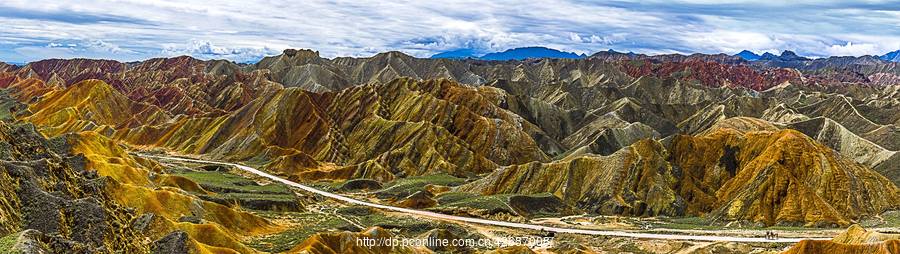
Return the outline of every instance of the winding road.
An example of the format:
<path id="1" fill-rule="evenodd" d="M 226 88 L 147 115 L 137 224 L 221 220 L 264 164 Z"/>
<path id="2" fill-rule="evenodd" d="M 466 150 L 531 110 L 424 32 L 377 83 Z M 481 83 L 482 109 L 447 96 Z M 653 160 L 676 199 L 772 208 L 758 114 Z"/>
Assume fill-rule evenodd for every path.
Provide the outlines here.
<path id="1" fill-rule="evenodd" d="M 343 202 L 401 213 L 426 217 L 442 220 L 471 223 L 519 229 L 526 229 L 550 232 L 574 234 L 651 239 L 695 241 L 761 243 L 794 243 L 805 239 L 820 240 L 830 240 L 830 238 L 781 238 L 771 239 L 763 237 L 739 237 L 704 235 L 687 235 L 671 234 L 641 233 L 621 231 L 595 230 L 566 228 L 491 220 L 457 216 L 419 210 L 383 205 L 355 199 L 337 194 L 321 190 L 275 176 L 248 166 L 233 163 L 163 156 L 137 154 L 142 157 L 207 164 L 214 164 L 232 166 L 244 171 L 312 193 Z"/>

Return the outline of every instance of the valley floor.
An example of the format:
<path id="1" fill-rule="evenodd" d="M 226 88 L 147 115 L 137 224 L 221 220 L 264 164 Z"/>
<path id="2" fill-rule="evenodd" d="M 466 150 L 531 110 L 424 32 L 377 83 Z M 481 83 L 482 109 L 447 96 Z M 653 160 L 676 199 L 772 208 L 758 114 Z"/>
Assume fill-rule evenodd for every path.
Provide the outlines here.
<path id="1" fill-rule="evenodd" d="M 329 192 L 334 184 L 316 184 L 312 187 L 290 181 L 238 164 L 181 157 L 139 154 L 139 156 L 158 160 L 167 165 L 180 165 L 176 167 L 196 167 L 204 165 L 222 165 L 232 167 L 230 172 L 266 185 L 285 185 L 293 187 L 304 201 L 304 210 L 295 212 L 251 211 L 288 228 L 283 232 L 246 239 L 247 245 L 262 251 L 271 252 L 286 251 L 315 233 L 334 231 L 361 231 L 371 227 L 379 227 L 391 230 L 399 237 L 417 238 L 436 228 L 457 228 L 499 244 L 512 237 L 545 237 L 552 235 L 554 240 L 552 244 L 528 246 L 538 252 L 549 251 L 555 247 L 576 245 L 593 249 L 632 248 L 638 252 L 690 252 L 722 245 L 736 245 L 727 247 L 733 250 L 748 249 L 766 251 L 780 251 L 803 239 L 827 240 L 839 234 L 842 230 L 799 227 L 745 227 L 713 226 L 705 224 L 698 218 L 669 218 L 661 217 L 641 218 L 616 216 L 580 215 L 557 217 L 545 217 L 516 222 L 457 216 L 391 206 L 368 192 L 338 193 Z M 888 227 L 878 230 L 891 231 L 897 228 Z M 778 237 L 765 237 L 769 232 L 774 233 Z M 488 248 L 503 246 L 482 246 Z"/>

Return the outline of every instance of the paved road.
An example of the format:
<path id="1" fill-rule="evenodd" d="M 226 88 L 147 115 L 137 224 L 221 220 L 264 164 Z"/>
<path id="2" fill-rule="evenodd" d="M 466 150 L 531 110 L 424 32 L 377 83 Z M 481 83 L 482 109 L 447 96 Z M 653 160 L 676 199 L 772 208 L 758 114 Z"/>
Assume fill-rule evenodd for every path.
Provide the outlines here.
<path id="1" fill-rule="evenodd" d="M 337 194 L 324 191 L 275 176 L 248 166 L 233 163 L 164 156 L 140 155 L 144 157 L 189 162 L 232 166 L 244 171 L 276 181 L 305 191 L 348 203 L 386 210 L 402 213 L 427 217 L 443 220 L 472 223 L 487 225 L 522 229 L 541 230 L 549 232 L 577 234 L 636 238 L 645 239 L 681 240 L 690 241 L 736 242 L 759 243 L 763 242 L 774 243 L 793 243 L 806 239 L 827 240 L 831 238 L 785 238 L 769 239 L 762 237 L 739 237 L 704 235 L 690 235 L 643 233 L 621 231 L 563 228 L 539 225 L 482 219 L 449 215 L 426 211 L 383 205 L 355 199 Z"/>

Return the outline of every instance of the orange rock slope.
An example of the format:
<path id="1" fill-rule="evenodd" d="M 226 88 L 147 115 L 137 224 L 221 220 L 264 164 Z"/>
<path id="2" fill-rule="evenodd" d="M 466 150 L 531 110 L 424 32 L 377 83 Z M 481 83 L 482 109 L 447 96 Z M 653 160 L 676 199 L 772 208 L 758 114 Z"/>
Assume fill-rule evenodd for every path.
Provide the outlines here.
<path id="1" fill-rule="evenodd" d="M 29 110 L 33 113 L 23 119 L 32 122 L 42 127 L 42 132 L 49 136 L 54 136 L 70 132 L 75 132 L 83 130 L 96 130 L 110 133 L 115 129 L 162 123 L 171 117 L 164 111 L 155 106 L 136 103 L 124 96 L 102 81 L 98 80 L 86 80 L 71 86 L 63 90 L 54 90 L 43 95 L 40 101 L 30 105 Z"/>
<path id="2" fill-rule="evenodd" d="M 722 129 L 700 137 L 678 136 L 672 141 L 672 163 L 683 169 L 683 176 L 676 187 L 688 203 L 688 211 L 696 213 L 710 212 L 709 217 L 715 220 L 744 220 L 764 223 L 768 225 L 783 223 L 831 223 L 846 225 L 863 215 L 874 214 L 900 206 L 900 194 L 897 187 L 883 176 L 872 170 L 843 157 L 829 148 L 794 130 L 766 131 L 755 131 L 744 134 L 728 129 Z"/>
<path id="3" fill-rule="evenodd" d="M 314 93 L 296 89 L 274 89 L 232 113 L 220 116 L 183 116 L 174 117 L 155 106 L 132 101 L 102 81 L 86 80 L 62 90 L 55 90 L 30 107 L 32 114 L 23 119 L 42 125 L 42 131 L 49 135 L 82 130 L 93 130 L 137 146 L 165 147 L 182 153 L 201 154 L 232 160 L 256 160 L 275 165 L 297 165 L 275 171 L 296 179 L 307 179 L 367 177 L 388 180 L 398 176 L 448 172 L 461 177 L 491 171 L 495 166 L 548 160 L 537 140 L 549 140 L 540 129 L 512 113 L 498 107 L 501 92 L 493 88 L 471 88 L 447 80 L 419 81 L 399 79 L 388 84 L 354 87 L 335 93 Z"/>
<path id="4" fill-rule="evenodd" d="M 729 128 L 719 128 L 700 136 L 679 135 L 668 141 L 668 150 L 650 140 L 639 141 L 608 156 L 589 154 L 575 155 L 550 163 L 533 163 L 504 167 L 477 181 L 461 186 L 457 190 L 489 195 L 507 193 L 531 194 L 549 192 L 573 205 L 602 214 L 692 216 L 705 216 L 711 222 L 737 221 L 775 225 L 801 225 L 812 226 L 847 225 L 863 216 L 876 214 L 900 207 L 900 190 L 885 177 L 872 170 L 843 157 L 829 148 L 794 130 L 762 131 L 740 131 Z"/>
<path id="5" fill-rule="evenodd" d="M 149 179 L 150 171 L 156 171 L 156 179 L 166 179 L 167 175 L 157 171 L 160 167 L 155 162 L 130 156 L 115 142 L 95 132 L 81 132 L 64 136 L 74 152 L 84 154 L 88 160 L 88 168 L 110 178 L 106 191 L 114 201 L 125 206 L 134 208 L 138 214 L 153 214 L 145 233 L 151 239 L 158 239 L 176 230 L 186 232 L 198 253 L 253 253 L 253 250 L 243 245 L 240 241 L 243 237 L 271 233 L 282 229 L 258 216 L 214 203 L 201 200 L 176 187 L 166 187 L 164 183 L 158 183 Z M 196 216 L 203 219 L 202 223 L 178 222 L 182 216 Z M 196 186 L 196 183 L 181 183 L 186 186 Z"/>
<path id="6" fill-rule="evenodd" d="M 803 240 L 782 253 L 787 254 L 802 254 L 825 253 L 844 254 L 842 253 L 865 254 L 895 254 L 900 253 L 900 235 L 887 234 L 883 234 L 876 232 L 868 231 L 857 225 L 853 225 L 844 232 L 830 240 Z"/>
<path id="7" fill-rule="evenodd" d="M 263 90 L 281 86 L 269 80 L 267 71 L 259 71 L 241 72 L 239 66 L 231 62 L 220 60 L 204 61 L 185 56 L 170 58 L 157 58 L 135 63 L 128 64 L 110 60 L 80 59 L 51 59 L 34 62 L 14 70 L 8 70 L 7 74 L 23 79 L 34 79 L 43 81 L 51 87 L 65 88 L 91 79 L 102 80 L 127 97 L 137 102 L 165 108 L 169 113 L 193 115 L 202 114 L 219 114 L 239 108 L 254 98 Z M 0 78 L 0 85 L 4 84 Z"/>
<path id="8" fill-rule="evenodd" d="M 296 181 L 365 178 L 387 181 L 400 177 L 446 172 L 462 178 L 492 173 L 469 190 L 487 193 L 550 192 L 590 210 L 639 215 L 705 215 L 716 221 L 744 221 L 768 224 L 846 225 L 863 216 L 898 207 L 898 188 L 870 169 L 846 159 L 799 132 L 779 129 L 775 124 L 749 117 L 724 118 L 731 114 L 765 108 L 767 101 L 733 99 L 746 90 L 728 88 L 707 92 L 703 87 L 642 78 L 627 80 L 617 74 L 607 82 L 618 82 L 621 87 L 592 87 L 603 79 L 594 75 L 559 72 L 559 67 L 569 66 L 615 72 L 609 64 L 588 68 L 584 62 L 544 61 L 534 65 L 476 67 L 473 71 L 491 73 L 491 78 L 509 78 L 516 84 L 530 84 L 519 88 L 465 85 L 446 79 L 422 81 L 396 76 L 433 77 L 427 67 L 407 65 L 417 60 L 393 51 L 367 59 L 318 60 L 314 52 L 287 51 L 283 56 L 268 58 L 256 66 L 270 69 L 243 68 L 223 61 L 201 61 L 187 57 L 149 60 L 124 67 L 113 62 L 84 60 L 43 61 L 0 75 L 0 85 L 10 87 L 14 97 L 30 102 L 30 107 L 19 118 L 38 124 L 46 135 L 92 130 L 118 141 L 145 148 L 162 148 L 185 154 L 199 154 L 219 159 L 247 162 Z M 534 93 L 535 107 L 513 109 L 567 115 L 540 122 L 530 113 L 528 118 L 546 128 L 566 127 L 567 131 L 553 130 L 551 135 L 510 110 L 508 90 L 522 97 Z M 591 155 L 594 150 L 563 146 L 585 145 L 596 133 L 612 133 L 602 124 L 592 124 L 605 118 L 622 120 L 615 125 L 639 126 L 641 130 L 603 137 L 617 142 L 591 142 L 608 147 L 596 150 L 609 156 Z M 558 171 L 581 172 L 582 176 L 605 172 L 618 178 L 603 179 L 611 192 L 588 192 L 591 182 L 570 179 Z M 345 83 L 312 92 L 275 83 L 272 78 L 308 88 L 323 80 L 365 80 L 373 83 L 345 88 Z M 569 84 L 548 85 L 545 90 L 531 87 L 581 75 L 593 85 L 574 88 Z M 748 104 L 745 110 L 729 109 L 725 105 L 700 107 L 704 102 L 724 99 L 730 104 Z M 680 131 L 698 135 L 666 138 L 655 145 L 637 140 L 650 137 L 656 138 Z M 467 76 L 447 63 L 435 62 L 451 77 Z M 165 185 L 196 189 L 183 181 L 167 179 Z M 320 64 L 323 69 L 296 68 L 303 64 Z M 691 116 L 690 110 L 716 110 Z M 529 177 L 534 171 L 547 176 L 540 178 Z M 318 72 L 336 76 L 315 77 Z M 583 133 L 576 125 L 589 126 Z"/>
<path id="9" fill-rule="evenodd" d="M 677 216 L 684 215 L 684 205 L 673 189 L 676 180 L 671 167 L 666 161 L 666 152 L 661 143 L 649 140 L 642 140 L 609 156 L 602 156 L 590 154 L 548 163 L 536 162 L 502 168 L 488 176 L 470 184 L 461 186 L 456 190 L 461 191 L 475 192 L 486 195 L 512 193 L 526 194 L 551 193 L 559 197 L 564 201 L 594 213 L 639 216 L 653 216 L 660 215 Z"/>

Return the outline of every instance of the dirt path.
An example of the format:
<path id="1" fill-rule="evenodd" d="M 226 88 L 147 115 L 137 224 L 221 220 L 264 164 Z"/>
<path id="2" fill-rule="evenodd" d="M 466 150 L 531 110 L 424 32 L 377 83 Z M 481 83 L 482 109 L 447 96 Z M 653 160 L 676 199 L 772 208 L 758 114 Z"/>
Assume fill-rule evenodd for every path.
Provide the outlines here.
<path id="1" fill-rule="evenodd" d="M 593 230 L 557 227 L 474 218 L 449 215 L 426 211 L 390 206 L 368 202 L 321 190 L 284 179 L 250 167 L 234 163 L 213 161 L 166 156 L 160 156 L 137 154 L 143 157 L 170 160 L 223 165 L 232 166 L 244 171 L 279 182 L 292 187 L 328 198 L 352 204 L 375 208 L 412 215 L 437 219 L 480 224 L 511 228 L 561 233 L 621 237 L 644 239 L 653 239 L 714 242 L 777 243 L 794 243 L 805 239 L 830 240 L 830 238 L 788 238 L 768 239 L 764 237 L 744 237 L 711 235 L 722 232 L 710 231 L 700 231 L 710 235 L 668 234 L 633 232 L 627 231 Z"/>

